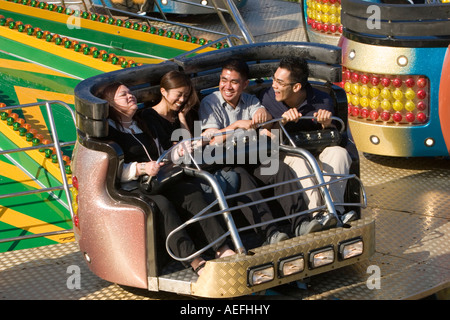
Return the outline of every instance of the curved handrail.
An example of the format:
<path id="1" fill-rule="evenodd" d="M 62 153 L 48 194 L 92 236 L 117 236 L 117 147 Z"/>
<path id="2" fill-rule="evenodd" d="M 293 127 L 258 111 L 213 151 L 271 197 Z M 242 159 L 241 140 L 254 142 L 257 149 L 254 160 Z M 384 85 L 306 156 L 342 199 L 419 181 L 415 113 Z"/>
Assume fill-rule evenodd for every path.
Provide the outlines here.
<path id="1" fill-rule="evenodd" d="M 63 107 L 70 112 L 74 125 L 76 124 L 75 114 L 71 107 L 67 103 L 57 100 L 51 100 L 47 101 L 3 107 L 1 109 L 2 111 L 7 110 L 20 109 L 45 105 L 51 132 L 53 136 L 54 143 L 46 145 L 48 147 L 54 147 L 56 151 L 56 154 L 59 165 L 62 181 L 63 181 L 62 186 L 47 188 L 43 188 L 39 189 L 13 193 L 0 196 L 0 199 L 12 197 L 47 192 L 52 192 L 52 191 L 64 189 L 68 203 L 68 208 L 72 219 L 74 215 L 72 204 L 71 194 L 69 188 L 70 187 L 67 179 L 63 163 L 61 146 L 71 145 L 75 144 L 75 141 L 63 143 L 60 143 L 59 141 L 52 110 L 52 105 L 58 105 Z M 44 233 L 27 236 L 21 236 L 10 238 L 0 240 L 0 243 L 20 240 L 30 238 L 42 237 L 64 233 L 69 233 L 73 231 L 72 229 L 61 231 L 48 233 Z M 7 150 L 1 150 L 0 155 L 19 152 L 26 152 L 28 151 L 42 148 L 42 146 L 33 146 L 31 147 Z"/>

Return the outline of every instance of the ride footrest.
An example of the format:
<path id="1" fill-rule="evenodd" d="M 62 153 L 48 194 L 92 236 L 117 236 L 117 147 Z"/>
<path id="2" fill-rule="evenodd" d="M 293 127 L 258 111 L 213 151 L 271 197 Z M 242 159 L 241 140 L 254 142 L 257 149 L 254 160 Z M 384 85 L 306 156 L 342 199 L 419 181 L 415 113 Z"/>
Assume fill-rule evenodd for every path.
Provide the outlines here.
<path id="1" fill-rule="evenodd" d="M 280 285 L 315 275 L 362 261 L 371 257 L 375 250 L 375 223 L 373 219 L 366 218 L 350 222 L 349 226 L 335 228 L 289 239 L 276 244 L 259 247 L 251 250 L 246 254 L 239 254 L 207 262 L 200 278 L 189 268 L 159 277 L 159 290 L 168 291 L 204 297 L 215 298 L 235 297 L 250 294 Z"/>

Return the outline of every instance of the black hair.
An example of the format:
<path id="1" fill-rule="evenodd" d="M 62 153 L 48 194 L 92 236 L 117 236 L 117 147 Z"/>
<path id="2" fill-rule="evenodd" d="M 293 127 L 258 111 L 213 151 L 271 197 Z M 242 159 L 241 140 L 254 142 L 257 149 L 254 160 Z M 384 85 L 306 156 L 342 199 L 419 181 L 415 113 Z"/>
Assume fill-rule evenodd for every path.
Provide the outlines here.
<path id="1" fill-rule="evenodd" d="M 226 69 L 227 70 L 232 70 L 237 72 L 245 79 L 243 80 L 248 80 L 249 76 L 249 68 L 247 64 L 244 60 L 240 59 L 233 58 L 226 61 L 222 67 L 222 70 Z"/>
<path id="2" fill-rule="evenodd" d="M 279 64 L 279 68 L 286 69 L 290 71 L 290 81 L 294 83 L 300 83 L 304 87 L 307 85 L 309 76 L 309 69 L 307 61 L 305 59 L 298 57 L 285 57 L 280 60 Z"/>

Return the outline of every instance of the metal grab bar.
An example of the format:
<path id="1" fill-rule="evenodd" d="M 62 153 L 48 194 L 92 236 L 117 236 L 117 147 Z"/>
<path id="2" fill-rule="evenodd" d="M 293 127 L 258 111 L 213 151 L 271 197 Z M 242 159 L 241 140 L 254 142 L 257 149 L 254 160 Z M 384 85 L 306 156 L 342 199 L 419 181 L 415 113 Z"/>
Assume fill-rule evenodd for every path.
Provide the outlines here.
<path id="1" fill-rule="evenodd" d="M 335 116 L 331 116 L 330 119 L 339 122 L 341 126 L 339 130 L 342 134 L 345 129 L 345 125 L 344 121 L 340 118 Z M 284 119 L 281 117 L 279 118 L 275 118 L 267 121 L 261 124 L 259 124 L 259 126 L 263 126 L 271 123 L 278 122 L 282 125 L 281 121 Z M 317 117 L 311 116 L 302 116 L 297 120 L 305 120 L 303 119 L 310 120 L 317 120 Z"/>
<path id="2" fill-rule="evenodd" d="M 226 135 L 231 134 L 236 132 L 236 130 L 229 130 L 222 132 L 218 132 L 208 136 L 203 136 L 193 137 L 181 140 L 175 145 L 174 145 L 162 153 L 156 162 L 159 163 L 165 159 L 169 153 L 170 153 L 176 148 L 186 142 L 191 142 L 201 140 L 209 140 L 214 137 Z M 281 122 L 282 122 L 283 118 L 282 117 L 278 118 L 275 118 L 259 124 L 257 126 L 258 128 L 263 127 L 267 125 L 272 123 L 279 122 L 280 126 L 285 134 L 291 142 L 292 146 L 296 147 L 295 143 L 294 143 L 287 132 Z M 340 130 L 341 134 L 345 129 L 345 125 L 342 119 L 339 118 L 332 115 L 331 119 L 340 122 L 341 126 Z M 303 116 L 298 119 L 317 119 L 316 117 L 310 116 Z M 199 168 L 198 164 L 194 160 L 194 164 Z"/>
<path id="3" fill-rule="evenodd" d="M 198 213 L 192 218 L 169 233 L 166 239 L 166 249 L 169 255 L 176 260 L 181 261 L 188 261 L 199 255 L 229 235 L 231 236 L 236 252 L 239 253 L 245 254 L 246 252 L 237 230 L 232 216 L 229 210 L 223 193 L 215 178 L 209 173 L 205 171 L 200 171 L 193 169 L 188 169 L 184 171 L 189 175 L 206 180 L 212 187 L 212 189 L 218 199 L 214 202 L 218 203 L 222 210 L 220 213 L 223 215 L 229 231 L 224 234 L 217 239 L 201 249 L 187 257 L 182 258 L 174 255 L 169 246 L 169 240 L 173 234 L 182 229 L 189 224 L 198 221 L 205 211 L 206 212 L 208 207 Z M 207 219 L 210 215 L 202 217 Z"/>
<path id="4" fill-rule="evenodd" d="M 59 140 L 51 107 L 53 105 L 59 105 L 66 108 L 70 113 L 75 126 L 76 120 L 75 114 L 71 107 L 62 101 L 56 100 L 49 100 L 49 101 L 4 107 L 0 109 L 2 111 L 17 109 L 21 109 L 45 105 L 51 132 L 53 136 L 54 143 L 45 145 L 47 147 L 55 147 L 61 175 L 63 182 L 62 186 L 49 188 L 44 188 L 22 192 L 18 192 L 4 195 L 0 195 L 0 199 L 39 193 L 50 192 L 54 190 L 59 190 L 64 189 L 68 203 L 68 207 L 72 220 L 74 215 L 72 205 L 72 200 L 70 194 L 69 186 L 63 164 L 63 161 L 61 153 L 61 146 L 74 145 L 75 141 L 63 143 L 60 143 Z M 43 237 L 65 233 L 69 233 L 74 230 L 70 229 L 69 230 L 46 233 L 3 239 L 0 240 L 0 243 L 21 240 L 30 238 Z M 0 150 L 0 155 L 3 155 L 11 153 L 24 152 L 42 148 L 42 145 L 38 146 L 35 146 L 24 148 L 5 150 Z"/>

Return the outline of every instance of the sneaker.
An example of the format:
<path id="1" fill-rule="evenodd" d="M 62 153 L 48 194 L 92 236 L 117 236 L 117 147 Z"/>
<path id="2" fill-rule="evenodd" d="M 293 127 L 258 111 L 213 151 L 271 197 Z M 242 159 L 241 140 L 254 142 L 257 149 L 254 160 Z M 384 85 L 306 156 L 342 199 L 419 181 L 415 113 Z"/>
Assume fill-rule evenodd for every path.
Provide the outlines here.
<path id="1" fill-rule="evenodd" d="M 310 220 L 312 221 L 302 221 L 295 229 L 295 236 L 299 236 L 315 232 L 322 230 L 322 226 L 318 220 L 314 219 Z"/>
<path id="2" fill-rule="evenodd" d="M 352 221 L 357 220 L 358 216 L 358 214 L 353 210 L 350 211 L 340 216 L 341 220 L 343 224 L 346 224 Z"/>
<path id="3" fill-rule="evenodd" d="M 324 215 L 323 215 L 320 222 L 322 226 L 323 229 L 326 230 L 336 226 L 338 221 L 335 215 L 329 213 Z"/>
<path id="4" fill-rule="evenodd" d="M 275 244 L 281 241 L 283 241 L 289 239 L 289 236 L 285 233 L 279 231 L 275 231 L 270 235 L 264 243 L 264 245 Z"/>

